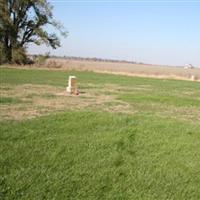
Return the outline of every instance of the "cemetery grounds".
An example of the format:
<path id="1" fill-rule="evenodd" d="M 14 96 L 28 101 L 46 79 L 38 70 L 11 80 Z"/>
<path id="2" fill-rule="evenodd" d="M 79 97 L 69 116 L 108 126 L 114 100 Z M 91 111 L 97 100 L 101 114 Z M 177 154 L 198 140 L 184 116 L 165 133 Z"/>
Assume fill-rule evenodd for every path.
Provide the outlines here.
<path id="1" fill-rule="evenodd" d="M 147 200 L 173 200 L 200 200 L 200 82 L 135 77 L 82 71 L 53 70 L 35 69 L 23 69 L 0 67 L 1 93 L 0 108 L 0 199 L 85 199 L 96 200 L 94 199 Z M 65 92 L 69 75 L 75 75 L 78 81 L 79 95 L 70 95 Z"/>

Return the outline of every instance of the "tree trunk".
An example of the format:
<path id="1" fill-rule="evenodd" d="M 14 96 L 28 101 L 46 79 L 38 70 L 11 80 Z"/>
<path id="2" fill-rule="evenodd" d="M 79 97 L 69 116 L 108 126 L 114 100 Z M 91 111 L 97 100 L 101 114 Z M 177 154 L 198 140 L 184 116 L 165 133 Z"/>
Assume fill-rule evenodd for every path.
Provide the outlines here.
<path id="1" fill-rule="evenodd" d="M 6 60 L 6 61 L 10 63 L 12 62 L 12 46 L 9 39 L 9 34 L 8 31 L 6 35 L 5 36 L 4 49 Z"/>

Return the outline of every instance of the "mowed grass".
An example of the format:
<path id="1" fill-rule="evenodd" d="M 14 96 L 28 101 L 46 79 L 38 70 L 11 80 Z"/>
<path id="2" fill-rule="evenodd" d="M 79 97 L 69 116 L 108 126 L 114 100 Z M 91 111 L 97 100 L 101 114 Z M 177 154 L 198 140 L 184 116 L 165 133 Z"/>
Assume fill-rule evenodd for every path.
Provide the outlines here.
<path id="1" fill-rule="evenodd" d="M 66 110 L 28 120 L 15 121 L 2 119 L 0 123 L 1 128 L 0 139 L 0 199 L 111 199 L 153 199 L 187 199 L 196 200 L 200 199 L 200 110 L 200 84 L 196 82 L 127 77 L 89 72 L 63 71 L 29 70 L 1 68 L 1 84 L 6 84 L 6 88 L 10 90 L 14 85 L 32 84 L 49 85 L 65 89 L 68 75 L 72 74 L 78 76 L 79 88 L 83 91 L 89 88 L 93 89 L 98 88 L 107 95 L 115 95 L 116 99 L 129 104 L 131 113 L 126 114 L 122 109 L 119 113 L 101 111 L 107 106 L 111 106 L 112 102 L 93 109 L 87 108 L 78 111 Z M 107 91 L 106 86 L 110 84 L 116 86 L 112 91 Z M 49 94 L 44 97 L 51 101 L 53 95 Z M 8 100 L 2 102 L 13 102 Z"/>
<path id="2" fill-rule="evenodd" d="M 12 104 L 21 103 L 21 100 L 16 98 L 8 97 L 0 97 L 0 104 Z"/>

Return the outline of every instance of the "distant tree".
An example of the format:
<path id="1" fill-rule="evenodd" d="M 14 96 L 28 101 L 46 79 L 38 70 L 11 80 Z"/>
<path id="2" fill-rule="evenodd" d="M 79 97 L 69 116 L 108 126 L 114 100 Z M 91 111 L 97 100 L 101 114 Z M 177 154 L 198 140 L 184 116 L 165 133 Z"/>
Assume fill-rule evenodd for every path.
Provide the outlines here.
<path id="1" fill-rule="evenodd" d="M 61 45 L 59 39 L 55 33 L 48 33 L 45 29 L 47 25 L 51 25 L 61 33 L 61 35 L 66 36 L 67 32 L 63 30 L 63 28 L 59 22 L 55 21 L 52 11 L 53 7 L 45 0 L 0 0 L 0 62 L 2 60 L 6 62 L 13 62 L 13 56 L 20 55 L 25 55 L 26 46 L 30 43 L 34 43 L 37 45 L 44 43 L 50 46 L 55 49 Z"/>

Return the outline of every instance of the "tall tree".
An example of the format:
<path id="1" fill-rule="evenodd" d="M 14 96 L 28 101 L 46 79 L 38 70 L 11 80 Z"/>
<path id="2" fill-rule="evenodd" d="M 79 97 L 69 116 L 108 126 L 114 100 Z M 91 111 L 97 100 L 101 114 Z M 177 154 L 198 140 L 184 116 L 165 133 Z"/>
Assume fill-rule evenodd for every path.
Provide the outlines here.
<path id="1" fill-rule="evenodd" d="M 59 39 L 55 33 L 50 33 L 46 31 L 46 26 L 49 25 L 53 26 L 56 29 L 60 31 L 61 35 L 66 36 L 67 32 L 63 31 L 63 26 L 53 18 L 52 7 L 47 0 L 0 0 L 0 47 L 4 56 L 6 61 L 11 62 L 14 50 L 24 50 L 29 43 L 34 43 L 38 45 L 44 43 L 51 46 L 54 49 L 60 46 L 60 42 Z"/>

